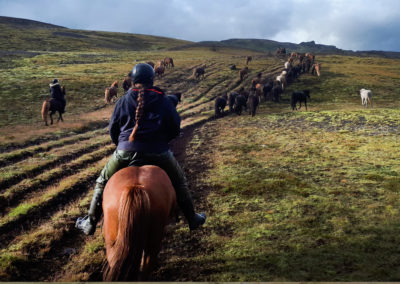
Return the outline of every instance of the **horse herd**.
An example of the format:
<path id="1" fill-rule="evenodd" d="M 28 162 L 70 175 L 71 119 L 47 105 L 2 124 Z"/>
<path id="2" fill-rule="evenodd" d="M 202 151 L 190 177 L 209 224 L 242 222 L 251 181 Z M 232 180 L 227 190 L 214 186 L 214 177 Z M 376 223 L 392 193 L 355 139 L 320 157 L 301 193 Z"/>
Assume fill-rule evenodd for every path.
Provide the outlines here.
<path id="1" fill-rule="evenodd" d="M 248 91 L 242 88 L 229 94 L 225 94 L 218 96 L 215 100 L 215 117 L 223 116 L 225 107 L 229 105 L 229 112 L 233 113 L 241 114 L 243 110 L 247 110 L 253 117 L 256 113 L 256 110 L 263 98 L 264 102 L 269 101 L 279 102 L 286 87 L 303 73 L 310 73 L 314 75 L 321 76 L 321 63 L 315 62 L 315 55 L 308 53 L 291 52 L 287 57 L 285 48 L 279 48 L 277 51 L 277 56 L 287 58 L 284 64 L 284 67 L 280 74 L 273 77 L 262 78 L 262 73 L 259 73 L 252 81 Z M 47 127 L 47 118 L 50 117 L 50 124 L 54 124 L 52 116 L 59 111 L 58 121 L 63 121 L 62 112 L 55 101 L 52 99 L 48 99 L 42 103 L 42 118 Z M 301 104 L 304 104 L 307 111 L 307 100 L 310 99 L 310 90 L 293 91 L 290 100 L 290 105 L 293 111 L 301 108 Z M 166 69 L 175 67 L 173 59 L 169 56 L 155 63 L 151 61 L 146 62 L 154 68 L 156 77 L 161 78 L 164 74 Z M 106 88 L 104 94 L 104 99 L 106 104 L 114 103 L 118 96 L 118 81 L 114 81 L 111 86 Z M 368 103 L 372 106 L 372 90 L 361 89 L 359 92 L 361 96 L 363 106 L 368 108 Z M 239 70 L 239 82 L 243 81 L 250 71 L 248 65 L 253 60 L 252 56 L 246 56 L 245 61 L 245 67 Z M 193 69 L 193 73 L 189 78 L 200 80 L 205 78 L 206 65 L 202 65 Z M 132 85 L 129 72 L 122 84 L 125 93 Z M 236 65 L 230 65 L 230 70 L 237 70 Z M 62 89 L 65 97 L 65 85 Z M 177 103 L 175 98 L 172 102 Z M 299 108 L 296 107 L 299 102 Z"/>
<path id="2" fill-rule="evenodd" d="M 223 94 L 215 98 L 215 102 L 214 106 L 215 112 L 215 117 L 223 116 L 225 107 L 229 107 L 229 113 L 235 113 L 241 116 L 242 110 L 247 110 L 250 115 L 254 116 L 258 107 L 263 99 L 264 102 L 269 101 L 279 102 L 286 87 L 303 73 L 310 73 L 320 76 L 321 63 L 315 63 L 315 56 L 309 53 L 304 54 L 298 53 L 291 53 L 284 65 L 284 67 L 280 74 L 273 77 L 269 76 L 262 79 L 262 73 L 258 73 L 256 77 L 252 79 L 251 84 L 246 91 L 243 86 L 237 91 Z M 307 99 L 310 99 L 310 90 L 294 91 L 291 96 L 291 107 L 293 111 L 301 108 L 303 102 L 307 111 Z M 239 71 L 239 81 L 242 82 L 249 72 L 248 64 L 251 60 L 250 55 L 246 59 L 246 66 Z M 231 71 L 236 69 L 236 65 L 230 65 Z M 282 54 L 287 51 L 281 49 L 277 54 Z M 299 108 L 296 107 L 299 102 Z"/>

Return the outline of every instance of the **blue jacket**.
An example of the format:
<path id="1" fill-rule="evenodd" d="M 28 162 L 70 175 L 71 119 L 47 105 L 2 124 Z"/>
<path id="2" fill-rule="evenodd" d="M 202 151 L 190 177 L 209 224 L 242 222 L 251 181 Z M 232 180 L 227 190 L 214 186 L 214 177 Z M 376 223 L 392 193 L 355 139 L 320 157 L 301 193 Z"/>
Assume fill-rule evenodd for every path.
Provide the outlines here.
<path id="1" fill-rule="evenodd" d="M 136 122 L 135 118 L 139 89 L 129 89 L 127 93 L 118 100 L 111 118 L 109 126 L 110 135 L 113 141 L 117 146 L 117 150 L 122 150 L 135 152 L 154 153 L 161 153 L 170 149 L 168 144 L 171 140 L 179 135 L 180 131 L 180 124 L 181 120 L 175 108 L 172 103 L 167 97 L 162 90 L 156 87 L 152 87 L 149 89 L 145 89 L 144 98 L 145 98 L 144 113 L 140 121 L 137 133 L 133 142 L 129 142 L 129 137 Z"/>

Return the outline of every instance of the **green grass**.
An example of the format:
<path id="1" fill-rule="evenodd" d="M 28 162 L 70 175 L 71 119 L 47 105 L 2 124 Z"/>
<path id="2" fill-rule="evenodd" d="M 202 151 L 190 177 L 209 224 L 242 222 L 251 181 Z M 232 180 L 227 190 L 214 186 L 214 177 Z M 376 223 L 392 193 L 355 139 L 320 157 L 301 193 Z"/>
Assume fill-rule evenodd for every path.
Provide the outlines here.
<path id="1" fill-rule="evenodd" d="M 265 113 L 257 116 L 250 122 L 248 117 L 230 117 L 207 130 L 220 132 L 212 138 L 211 167 L 204 180 L 213 190 L 206 200 L 216 210 L 208 220 L 207 231 L 215 232 L 207 241 L 207 246 L 216 247 L 215 251 L 198 259 L 207 269 L 215 265 L 219 269 L 206 280 L 217 281 L 374 281 L 378 280 L 395 281 L 399 278 L 397 265 L 400 255 L 397 243 L 399 232 L 399 201 L 397 181 L 400 168 L 397 155 L 393 155 L 399 145 L 397 134 L 385 135 L 370 135 L 369 131 L 351 132 L 326 131 L 322 128 L 315 129 L 304 120 L 297 129 L 292 128 L 294 123 L 289 115 L 284 124 L 277 124 L 276 119 Z M 393 111 L 380 118 L 384 121 L 389 117 L 396 120 L 400 118 L 400 111 Z M 300 114 L 310 119 L 317 117 L 319 113 L 310 112 Z M 332 112 L 339 119 L 347 119 L 346 113 L 342 116 L 341 112 Z M 269 130 L 257 127 L 262 124 L 268 125 Z M 330 128 L 330 122 L 326 122 L 325 128 Z M 357 117 L 359 111 L 350 114 Z M 218 261 L 223 261 L 224 265 L 218 265 Z M 241 133 L 234 136 L 230 133 Z M 226 231 L 230 232 L 227 238 Z"/>

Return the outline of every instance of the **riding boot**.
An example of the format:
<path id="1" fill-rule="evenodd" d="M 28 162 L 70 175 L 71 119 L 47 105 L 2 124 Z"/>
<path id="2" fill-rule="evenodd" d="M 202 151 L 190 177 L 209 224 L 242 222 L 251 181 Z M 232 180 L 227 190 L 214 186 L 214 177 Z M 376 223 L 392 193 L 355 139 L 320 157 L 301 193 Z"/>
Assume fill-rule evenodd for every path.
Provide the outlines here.
<path id="1" fill-rule="evenodd" d="M 100 219 L 103 212 L 102 207 L 102 197 L 104 189 L 104 185 L 100 183 L 96 183 L 96 184 L 91 202 L 90 208 L 87 215 L 84 217 L 80 217 L 77 219 L 75 227 L 82 231 L 85 235 L 93 235 L 96 229 L 97 224 Z"/>
<path id="2" fill-rule="evenodd" d="M 189 228 L 191 231 L 196 229 L 198 228 L 205 223 L 206 219 L 206 217 L 205 213 L 195 213 L 194 209 L 193 204 L 190 200 L 186 200 L 184 201 L 178 202 L 178 204 L 187 220 L 189 224 Z"/>

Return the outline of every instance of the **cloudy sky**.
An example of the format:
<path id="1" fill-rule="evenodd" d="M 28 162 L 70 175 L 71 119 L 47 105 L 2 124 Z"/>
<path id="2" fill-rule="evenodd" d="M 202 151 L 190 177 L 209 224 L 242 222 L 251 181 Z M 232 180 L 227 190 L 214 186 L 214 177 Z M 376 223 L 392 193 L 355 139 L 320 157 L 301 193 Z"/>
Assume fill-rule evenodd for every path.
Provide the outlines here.
<path id="1" fill-rule="evenodd" d="M 341 49 L 358 50 L 375 50 L 400 51 L 400 0 L 395 0 L 0 0 L 0 16 L 6 16 L 30 19 L 76 29 L 137 33 L 163 36 L 193 41 L 220 40 L 235 38 L 254 38 L 296 43 L 313 40 L 320 44 L 334 45 Z"/>

